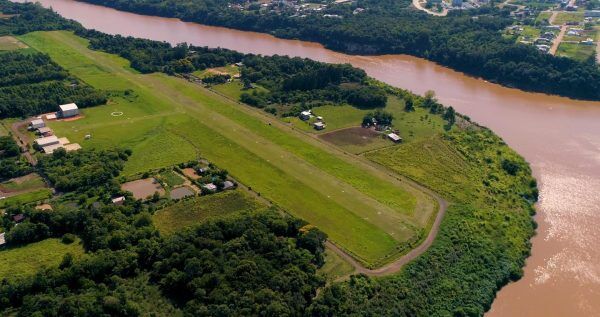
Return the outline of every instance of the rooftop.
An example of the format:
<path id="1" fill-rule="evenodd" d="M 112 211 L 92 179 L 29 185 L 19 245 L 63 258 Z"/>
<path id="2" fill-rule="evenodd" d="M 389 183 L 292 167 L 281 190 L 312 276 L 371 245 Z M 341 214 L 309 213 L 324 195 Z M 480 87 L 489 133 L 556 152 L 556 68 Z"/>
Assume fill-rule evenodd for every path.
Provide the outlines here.
<path id="1" fill-rule="evenodd" d="M 37 144 L 42 147 L 47 145 L 60 143 L 59 142 L 59 138 L 53 135 L 52 136 L 42 137 L 35 140 L 33 141 Z"/>
<path id="2" fill-rule="evenodd" d="M 60 105 L 59 107 L 61 111 L 76 110 L 78 109 L 77 105 L 75 103 L 72 103 L 68 104 Z"/>

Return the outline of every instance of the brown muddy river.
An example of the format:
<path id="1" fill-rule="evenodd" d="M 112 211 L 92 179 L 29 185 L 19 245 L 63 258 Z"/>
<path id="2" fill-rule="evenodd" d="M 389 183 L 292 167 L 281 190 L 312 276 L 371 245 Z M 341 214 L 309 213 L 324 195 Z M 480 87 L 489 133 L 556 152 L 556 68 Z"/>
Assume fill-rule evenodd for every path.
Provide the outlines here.
<path id="1" fill-rule="evenodd" d="M 196 45 L 227 48 L 247 53 L 272 54 L 299 56 L 332 63 L 350 63 L 367 71 L 369 75 L 387 83 L 419 93 L 434 89 L 439 100 L 495 131 L 530 162 L 540 185 L 540 201 L 537 207 L 538 234 L 533 240 L 532 256 L 528 259 L 524 278 L 502 289 L 487 316 L 600 316 L 600 102 L 585 102 L 509 89 L 461 74 L 424 60 L 403 55 L 377 56 L 351 56 L 330 51 L 317 44 L 299 41 L 283 40 L 266 35 L 187 23 L 178 20 L 137 15 L 68 0 L 39 0 L 44 6 L 50 6 L 65 17 L 77 20 L 85 26 L 104 32 L 167 41 L 171 43 L 187 42 Z"/>

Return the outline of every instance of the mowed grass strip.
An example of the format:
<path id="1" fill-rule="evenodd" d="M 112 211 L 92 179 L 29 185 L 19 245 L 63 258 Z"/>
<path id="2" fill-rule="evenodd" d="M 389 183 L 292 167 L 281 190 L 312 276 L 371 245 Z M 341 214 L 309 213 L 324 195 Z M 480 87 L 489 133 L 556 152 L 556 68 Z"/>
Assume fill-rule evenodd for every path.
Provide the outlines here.
<path id="1" fill-rule="evenodd" d="M 200 224 L 211 218 L 227 216 L 238 212 L 247 211 L 255 211 L 265 207 L 247 194 L 240 191 L 227 191 L 211 195 L 198 197 L 181 201 L 157 211 L 153 217 L 154 223 L 157 229 L 163 234 L 169 235 L 178 231 L 184 228 Z"/>
<path id="2" fill-rule="evenodd" d="M 133 108 L 155 102 L 153 113 L 158 115 L 161 111 L 186 113 L 180 115 L 176 114 L 163 119 L 160 126 L 154 126 L 185 139 L 187 149 L 201 150 L 203 155 L 227 169 L 242 182 L 250 185 L 287 210 L 323 229 L 334 240 L 367 263 L 374 261 L 393 251 L 397 243 L 413 235 L 412 230 L 401 225 L 410 220 L 416 203 L 413 195 L 364 169 L 353 165 L 346 159 L 341 159 L 329 151 L 307 143 L 279 128 L 269 126 L 258 118 L 240 110 L 239 106 L 187 82 L 160 74 L 140 75 L 129 70 L 126 63 L 114 56 L 89 50 L 85 41 L 65 32 L 30 33 L 22 38 L 27 44 L 49 54 L 60 64 L 82 79 L 100 89 L 126 88 L 135 90 L 135 100 L 127 105 Z M 106 127 L 113 130 L 116 125 L 110 124 Z M 89 119 L 91 124 L 96 124 L 90 114 Z M 123 123 L 137 118 L 128 117 Z M 162 152 L 169 151 L 169 147 L 163 147 Z M 163 110 L 170 105 L 171 111 Z M 132 139 L 124 137 L 123 142 Z M 119 141 L 115 140 L 114 145 L 119 145 Z"/>
<path id="3" fill-rule="evenodd" d="M 14 278 L 23 277 L 35 274 L 38 270 L 44 267 L 56 266 L 61 262 L 65 254 L 70 253 L 75 257 L 83 256 L 84 252 L 79 239 L 70 244 L 64 244 L 58 239 L 47 239 L 42 241 L 30 244 L 20 247 L 11 248 L 0 251 L 0 279 L 7 278 Z"/>

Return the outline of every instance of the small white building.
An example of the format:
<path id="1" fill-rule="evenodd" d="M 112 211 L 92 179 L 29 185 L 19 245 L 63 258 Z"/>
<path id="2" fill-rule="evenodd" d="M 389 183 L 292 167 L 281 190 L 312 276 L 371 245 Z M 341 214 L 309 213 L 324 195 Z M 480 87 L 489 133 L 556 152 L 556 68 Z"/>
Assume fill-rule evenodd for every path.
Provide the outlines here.
<path id="1" fill-rule="evenodd" d="M 69 104 L 61 105 L 59 107 L 59 115 L 64 118 L 72 117 L 78 115 L 79 111 L 77 106 L 74 102 Z"/>
<path id="2" fill-rule="evenodd" d="M 53 136 L 42 137 L 35 140 L 34 141 L 38 146 L 43 147 L 56 144 L 60 144 L 59 138 L 54 135 L 51 135 Z"/>
<path id="3" fill-rule="evenodd" d="M 398 143 L 402 142 L 402 138 L 398 135 L 395 133 L 390 133 L 386 136 L 391 140 L 396 143 Z"/>
<path id="4" fill-rule="evenodd" d="M 302 111 L 299 116 L 300 119 L 305 121 L 310 119 L 312 115 L 311 111 L 309 110 L 305 111 Z"/>
<path id="5" fill-rule="evenodd" d="M 30 128 L 33 130 L 45 127 L 45 124 L 43 120 L 41 119 L 35 119 L 30 122 Z"/>
<path id="6" fill-rule="evenodd" d="M 234 188 L 235 184 L 233 182 L 226 180 L 223 184 L 223 189 L 225 189 L 225 190 Z"/>
<path id="7" fill-rule="evenodd" d="M 319 130 L 323 130 L 324 128 L 325 130 L 326 124 L 320 121 L 318 122 L 313 123 L 313 125 L 314 129 Z"/>
<path id="8" fill-rule="evenodd" d="M 112 199 L 112 203 L 116 205 L 123 205 L 125 201 L 125 197 L 124 196 L 120 196 Z"/>
<path id="9" fill-rule="evenodd" d="M 56 114 L 48 114 L 44 117 L 46 117 L 46 120 L 55 120 L 57 119 Z"/>
<path id="10" fill-rule="evenodd" d="M 5 233 L 3 232 L 4 233 L 0 233 L 0 246 L 4 245 L 6 243 L 5 238 Z"/>
<path id="11" fill-rule="evenodd" d="M 202 187 L 207 190 L 212 191 L 213 191 L 213 192 L 217 190 L 217 186 L 212 183 L 208 183 L 203 186 Z"/>

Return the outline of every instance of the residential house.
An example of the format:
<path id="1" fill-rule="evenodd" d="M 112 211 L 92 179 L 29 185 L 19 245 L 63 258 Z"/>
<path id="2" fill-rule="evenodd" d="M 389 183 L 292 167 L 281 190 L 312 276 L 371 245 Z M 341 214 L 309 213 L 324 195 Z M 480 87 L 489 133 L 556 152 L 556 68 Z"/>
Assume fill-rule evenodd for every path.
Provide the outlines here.
<path id="1" fill-rule="evenodd" d="M 318 121 L 320 122 L 317 122 L 313 123 L 313 125 L 314 129 L 318 130 L 322 130 L 326 128 L 326 126 L 324 122 Z"/>

